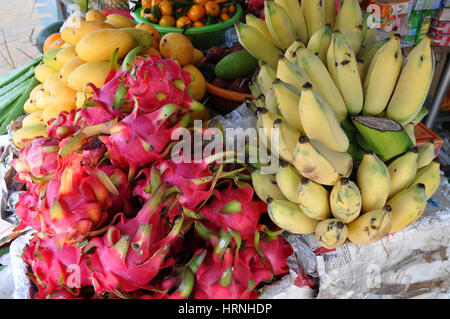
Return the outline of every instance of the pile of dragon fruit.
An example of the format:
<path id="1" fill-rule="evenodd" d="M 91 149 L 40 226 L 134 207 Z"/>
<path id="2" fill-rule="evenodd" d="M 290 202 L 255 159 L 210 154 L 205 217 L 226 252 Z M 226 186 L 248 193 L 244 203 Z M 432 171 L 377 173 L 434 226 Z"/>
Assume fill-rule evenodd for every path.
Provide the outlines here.
<path id="1" fill-rule="evenodd" d="M 118 68 L 113 68 L 102 88 L 91 87 L 95 94 L 79 109 L 60 113 L 59 117 L 50 121 L 46 137 L 38 137 L 30 141 L 13 163 L 18 181 L 27 184 L 16 206 L 16 214 L 21 218 L 20 230 L 29 225 L 35 230 L 33 238 L 23 252 L 23 259 L 29 267 L 29 276 L 35 289 L 34 298 L 149 298 L 156 299 L 179 298 L 257 298 L 263 286 L 276 280 L 288 272 L 286 260 L 293 252 L 291 247 L 281 236 L 281 231 L 267 219 L 267 204 L 255 198 L 252 186 L 242 178 L 249 169 L 243 164 L 221 162 L 218 156 L 191 163 L 174 161 L 169 152 L 174 144 L 170 138 L 172 130 L 188 126 L 190 111 L 199 109 L 203 106 L 189 96 L 187 88 L 191 80 L 191 76 L 172 60 L 153 56 L 137 59 Z"/>

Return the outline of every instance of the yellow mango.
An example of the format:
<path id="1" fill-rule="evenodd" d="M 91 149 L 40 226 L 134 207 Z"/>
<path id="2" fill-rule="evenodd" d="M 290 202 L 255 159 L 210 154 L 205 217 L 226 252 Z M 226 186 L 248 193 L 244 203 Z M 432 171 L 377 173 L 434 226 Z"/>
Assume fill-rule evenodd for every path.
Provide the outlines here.
<path id="1" fill-rule="evenodd" d="M 69 75 L 67 83 L 70 88 L 76 91 L 83 91 L 85 84 L 90 82 L 94 84 L 98 88 L 102 87 L 110 70 L 109 62 L 88 62 L 83 64 L 78 67 Z"/>
<path id="2" fill-rule="evenodd" d="M 23 118 L 22 123 L 22 127 L 27 127 L 31 126 L 38 125 L 38 124 L 43 125 L 44 123 L 41 117 L 42 117 L 42 115 L 43 111 L 37 111 L 32 113 L 31 113 Z"/>
<path id="3" fill-rule="evenodd" d="M 105 61 L 109 61 L 112 54 L 117 48 L 119 49 L 118 56 L 119 59 L 123 58 L 128 52 L 134 48 L 135 44 L 133 36 L 125 30 L 115 29 L 103 29 L 92 32 L 82 39 L 76 46 L 76 52 L 79 58 L 87 62 Z"/>
<path id="4" fill-rule="evenodd" d="M 61 106 L 62 107 L 69 107 L 74 108 L 76 103 L 76 91 L 68 87 L 63 83 L 60 81 L 52 85 L 50 89 L 50 95 L 52 99 L 51 105 L 52 104 L 56 104 Z"/>
<path id="5" fill-rule="evenodd" d="M 38 81 L 42 83 L 44 83 L 47 78 L 52 74 L 57 73 L 57 72 L 51 69 L 51 68 L 44 64 L 39 64 L 35 69 L 35 76 Z"/>
<path id="6" fill-rule="evenodd" d="M 86 14 L 86 21 L 90 21 L 94 20 L 101 21 L 105 21 L 105 17 L 100 11 L 93 9 L 91 10 L 89 10 Z"/>
<path id="7" fill-rule="evenodd" d="M 206 92 L 206 81 L 203 75 L 197 67 L 192 64 L 188 64 L 188 65 L 183 66 L 183 71 L 184 70 L 190 73 L 192 80 L 189 85 L 188 88 L 189 95 L 194 99 L 198 101 L 200 101 L 204 96 Z"/>
<path id="8" fill-rule="evenodd" d="M 56 54 L 56 62 L 62 67 L 66 64 L 71 60 L 77 56 L 74 46 L 70 46 L 65 48 L 64 48 Z"/>
<path id="9" fill-rule="evenodd" d="M 59 73 L 60 80 L 65 84 L 67 85 L 67 80 L 69 76 L 74 70 L 86 62 L 82 60 L 78 57 L 76 57 L 72 59 L 63 66 Z"/>
<path id="10" fill-rule="evenodd" d="M 43 85 L 42 83 L 38 85 L 30 92 L 30 94 L 29 98 L 32 99 L 34 99 L 36 95 L 39 90 L 43 89 Z"/>
<path id="11" fill-rule="evenodd" d="M 93 20 L 95 21 L 82 21 L 79 28 L 74 28 L 75 39 L 76 43 L 77 43 L 82 40 L 85 36 L 97 30 L 104 29 L 114 29 L 115 27 L 111 25 L 101 21 L 97 21 Z"/>
<path id="12" fill-rule="evenodd" d="M 75 29 L 71 27 L 66 27 L 61 30 L 61 39 L 67 44 L 72 45 L 70 46 L 75 46 L 77 42 L 76 40 L 75 33 Z"/>
<path id="13" fill-rule="evenodd" d="M 82 108 L 84 106 L 85 100 L 85 96 L 83 92 L 77 92 L 76 97 L 76 108 Z M 88 99 L 93 96 L 93 92 L 86 91 L 86 96 Z"/>
<path id="14" fill-rule="evenodd" d="M 135 27 L 135 25 L 134 21 L 122 15 L 118 14 L 111 14 L 106 17 L 105 22 L 114 26 L 117 28 L 124 28 L 131 27 Z"/>
<path id="15" fill-rule="evenodd" d="M 45 90 L 39 90 L 41 91 L 37 92 L 34 101 L 34 103 L 39 110 L 43 110 L 48 107 L 52 100 L 48 92 L 43 91 Z"/>
<path id="16" fill-rule="evenodd" d="M 46 128 L 46 126 L 41 124 L 37 124 L 39 125 L 27 126 L 29 127 L 23 127 L 12 134 L 12 138 L 14 145 L 20 149 L 24 148 L 28 143 L 36 137 L 40 136 L 47 137 Z"/>
<path id="17" fill-rule="evenodd" d="M 53 103 L 47 107 L 42 113 L 42 117 L 41 118 L 44 123 L 47 124 L 49 120 L 53 118 L 57 118 L 60 112 L 65 111 L 70 112 L 73 108 L 74 110 L 75 106 L 64 106 L 59 104 Z"/>
<path id="18" fill-rule="evenodd" d="M 34 99 L 29 98 L 24 104 L 24 111 L 29 114 L 34 113 L 40 110 L 36 105 Z"/>
<path id="19" fill-rule="evenodd" d="M 60 77 L 58 73 L 54 73 L 47 78 L 42 87 L 45 93 L 49 93 L 50 91 L 51 86 L 57 82 L 60 82 Z"/>

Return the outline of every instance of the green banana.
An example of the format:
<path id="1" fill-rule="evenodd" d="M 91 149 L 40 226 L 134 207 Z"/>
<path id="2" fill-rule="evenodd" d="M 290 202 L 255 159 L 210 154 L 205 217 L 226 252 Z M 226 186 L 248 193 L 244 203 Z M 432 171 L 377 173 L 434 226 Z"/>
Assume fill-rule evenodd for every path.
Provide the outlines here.
<path id="1" fill-rule="evenodd" d="M 252 183 L 255 192 L 259 198 L 263 201 L 267 203 L 267 199 L 269 198 L 277 200 L 285 200 L 286 198 L 281 191 L 277 185 L 276 179 L 275 175 L 266 174 L 262 174 L 260 168 L 251 173 Z"/>
<path id="2" fill-rule="evenodd" d="M 360 189 L 362 201 L 362 211 L 367 212 L 375 209 L 382 208 L 385 204 L 389 194 L 390 188 L 390 182 L 389 171 L 385 164 L 371 151 L 366 151 L 362 161 L 357 171 L 357 184 L 359 189 Z"/>
<path id="3" fill-rule="evenodd" d="M 286 50 L 292 43 L 297 37 L 296 32 L 287 12 L 282 6 L 272 1 L 264 1 L 264 8 L 265 20 L 269 31 L 273 38 L 278 43 L 280 48 Z"/>
<path id="4" fill-rule="evenodd" d="M 336 218 L 346 223 L 350 223 L 360 215 L 362 202 L 361 194 L 356 184 L 352 181 L 347 178 L 342 178 L 334 185 L 330 195 L 330 204 L 332 215 Z"/>
<path id="5" fill-rule="evenodd" d="M 235 28 L 238 36 L 239 43 L 252 55 L 259 60 L 267 62 L 271 66 L 276 69 L 278 60 L 279 55 L 284 54 L 281 50 L 274 45 L 273 45 L 271 41 L 266 39 L 262 33 L 255 28 L 249 25 L 243 23 L 235 24 Z"/>
<path id="6" fill-rule="evenodd" d="M 418 45 L 411 50 L 407 57 L 407 61 L 400 74 L 396 87 L 387 107 L 387 117 L 395 120 L 401 124 L 404 125 L 414 119 L 419 112 L 427 96 L 429 88 L 431 84 L 435 67 L 435 60 L 433 51 L 431 48 L 431 38 L 427 37 L 420 41 Z"/>
<path id="7" fill-rule="evenodd" d="M 388 234 L 391 228 L 392 216 L 391 207 L 387 205 L 383 207 L 375 209 L 365 213 L 347 225 L 348 231 L 348 239 L 353 243 L 359 245 L 369 244 L 380 240 Z"/>
<path id="8" fill-rule="evenodd" d="M 296 193 L 297 195 L 297 189 L 301 181 L 302 177 L 295 168 L 285 161 L 281 161 L 276 174 L 276 178 L 277 184 L 279 188 L 285 197 L 291 202 L 298 203 Z"/>
<path id="9" fill-rule="evenodd" d="M 422 213 L 425 209 L 427 198 L 426 200 L 426 196 L 425 185 L 420 183 L 412 187 L 404 190 L 400 192 L 388 201 L 387 204 L 391 207 L 392 211 L 392 224 L 389 233 L 393 233 L 401 230 L 411 223 L 416 220 L 417 216 Z"/>
<path id="10" fill-rule="evenodd" d="M 374 116 L 383 111 L 386 107 L 393 91 L 402 66 L 402 53 L 400 43 L 401 39 L 399 35 L 393 37 L 377 51 L 371 62 L 364 81 L 364 99 L 363 114 Z"/>
<path id="11" fill-rule="evenodd" d="M 419 169 L 431 163 L 431 162 L 435 157 L 435 146 L 432 140 L 418 147 L 417 168 L 418 169 Z"/>
<path id="12" fill-rule="evenodd" d="M 277 78 L 273 83 L 273 88 L 275 93 L 278 109 L 280 113 L 288 123 L 291 126 L 303 133 L 305 133 L 301 123 L 300 116 L 298 110 L 298 106 L 301 92 L 294 86 L 284 82 Z"/>
<path id="13" fill-rule="evenodd" d="M 275 92 L 273 87 L 270 87 L 266 93 L 265 98 L 265 106 L 268 110 L 277 115 L 279 115 L 281 114 L 279 109 L 278 108 L 278 103 L 276 97 Z"/>
<path id="14" fill-rule="evenodd" d="M 415 146 L 414 148 L 400 156 L 391 162 L 388 166 L 390 181 L 390 189 L 388 199 L 394 196 L 405 188 L 411 183 L 415 176 L 417 172 L 417 166 L 418 150 Z"/>
<path id="15" fill-rule="evenodd" d="M 280 200 L 270 199 L 268 202 L 268 214 L 272 221 L 279 227 L 294 234 L 313 234 L 319 221 L 310 218 L 304 214 L 300 207 L 296 204 L 287 200 Z"/>
<path id="16" fill-rule="evenodd" d="M 305 177 L 302 177 L 299 185 L 296 191 L 296 203 L 298 203 L 303 212 L 309 217 L 313 219 L 319 220 L 323 220 L 328 218 L 331 214 L 329 199 L 329 194 L 327 190 L 321 185 Z"/>
<path id="17" fill-rule="evenodd" d="M 347 109 L 344 101 L 329 72 L 326 67 L 319 58 L 307 49 L 301 47 L 296 51 L 297 55 L 297 63 L 308 76 L 311 80 L 310 82 L 324 98 L 333 109 L 337 116 L 339 122 L 342 122 L 347 116 Z"/>
<path id="18" fill-rule="evenodd" d="M 425 116 L 429 113 L 428 109 L 426 107 L 422 107 L 419 111 L 415 118 L 410 122 L 414 125 L 416 125 L 422 121 Z"/>
<path id="19" fill-rule="evenodd" d="M 249 87 L 250 91 L 254 98 L 256 98 L 262 94 L 263 94 L 259 85 L 257 81 L 253 80 L 249 83 Z"/>
<path id="20" fill-rule="evenodd" d="M 415 125 L 411 123 L 409 123 L 403 126 L 403 127 L 406 132 L 408 135 L 411 142 L 415 147 L 416 145 L 416 138 L 414 128 Z"/>
<path id="21" fill-rule="evenodd" d="M 293 24 L 294 29 L 296 32 L 297 36 L 303 43 L 307 43 L 309 38 L 306 23 L 304 16 L 303 9 L 297 0 L 275 0 L 275 2 L 284 8 Z"/>
<path id="22" fill-rule="evenodd" d="M 332 35 L 330 27 L 330 24 L 327 24 L 324 26 L 310 37 L 307 47 L 308 50 L 314 54 L 319 57 L 323 64 L 326 65 L 327 52 L 331 41 Z"/>
<path id="23" fill-rule="evenodd" d="M 425 185 L 426 196 L 427 200 L 431 198 L 431 196 L 435 193 L 438 188 L 440 184 L 440 165 L 438 161 L 434 160 L 429 164 L 419 169 L 414 179 L 408 187 L 409 188 L 413 187 L 418 184 L 421 183 Z"/>
<path id="24" fill-rule="evenodd" d="M 324 247 L 328 249 L 334 249 L 338 247 L 343 244 L 346 240 L 348 235 L 348 229 L 345 223 L 338 219 L 331 218 L 320 221 L 315 230 L 316 241 Z"/>

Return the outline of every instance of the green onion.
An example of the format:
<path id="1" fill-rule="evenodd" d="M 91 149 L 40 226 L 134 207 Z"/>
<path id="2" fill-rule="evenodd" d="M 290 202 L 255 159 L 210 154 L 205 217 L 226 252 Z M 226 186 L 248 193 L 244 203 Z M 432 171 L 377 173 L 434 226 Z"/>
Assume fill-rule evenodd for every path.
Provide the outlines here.
<path id="1" fill-rule="evenodd" d="M 1 76 L 0 77 L 0 87 L 2 87 L 8 84 L 16 79 L 26 72 L 37 64 L 42 60 L 42 57 L 40 57 L 30 61 L 23 65 Z"/>
<path id="2" fill-rule="evenodd" d="M 0 87 L 0 100 L 1 98 L 1 97 L 11 90 L 12 90 L 17 86 L 30 79 L 34 74 L 34 68 L 30 68 L 26 73 L 17 78 L 17 79 L 2 87 Z"/>

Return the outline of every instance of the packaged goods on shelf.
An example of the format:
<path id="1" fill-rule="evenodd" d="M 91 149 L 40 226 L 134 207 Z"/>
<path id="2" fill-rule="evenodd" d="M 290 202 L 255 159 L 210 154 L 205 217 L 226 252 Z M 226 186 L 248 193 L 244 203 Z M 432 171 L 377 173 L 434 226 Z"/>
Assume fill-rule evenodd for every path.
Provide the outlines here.
<path id="1" fill-rule="evenodd" d="M 414 5 L 412 9 L 415 10 L 433 10 L 443 8 L 443 5 L 442 0 L 415 0 Z"/>
<path id="2" fill-rule="evenodd" d="M 446 34 L 438 33 L 431 32 L 429 35 L 433 40 L 432 45 L 437 46 L 450 46 L 450 34 Z"/>
<path id="3" fill-rule="evenodd" d="M 439 33 L 450 34 L 450 21 L 439 21 L 435 19 L 433 19 L 430 26 L 430 32 Z"/>
<path id="4" fill-rule="evenodd" d="M 412 11 L 409 17 L 408 24 L 409 29 L 408 33 L 406 37 L 404 37 L 403 42 L 402 41 L 403 46 L 410 46 L 414 45 L 415 38 L 417 33 L 420 26 L 421 18 L 421 11 L 414 11 L 416 10 Z"/>
<path id="5" fill-rule="evenodd" d="M 438 21 L 450 21 L 450 8 L 444 8 L 440 10 L 435 10 L 433 14 L 433 18 Z"/>
<path id="6" fill-rule="evenodd" d="M 433 11 L 431 10 L 422 10 L 421 13 L 420 25 L 419 26 L 416 33 L 415 42 L 416 44 L 427 35 L 430 26 L 433 13 Z"/>

